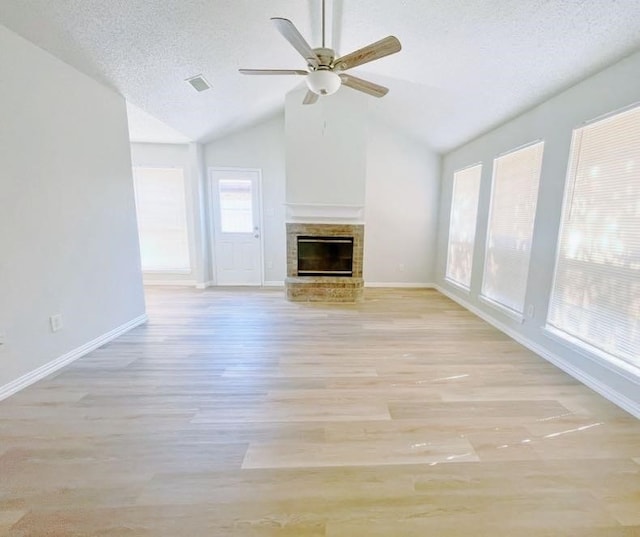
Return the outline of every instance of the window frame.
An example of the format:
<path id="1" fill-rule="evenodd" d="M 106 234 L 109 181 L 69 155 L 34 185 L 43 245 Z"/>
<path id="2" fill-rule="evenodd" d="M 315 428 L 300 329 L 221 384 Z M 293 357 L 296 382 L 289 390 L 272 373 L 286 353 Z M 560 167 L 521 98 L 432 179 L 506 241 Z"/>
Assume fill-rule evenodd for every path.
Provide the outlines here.
<path id="1" fill-rule="evenodd" d="M 639 101 L 588 120 L 573 128 L 571 138 L 560 218 L 556 240 L 556 249 L 551 284 L 549 288 L 548 303 L 542 333 L 547 337 L 563 345 L 569 349 L 589 359 L 595 359 L 604 366 L 624 375 L 636 382 L 640 366 L 595 345 L 577 335 L 564 330 L 550 323 L 551 312 L 554 303 L 553 298 L 558 282 L 557 278 L 562 252 L 561 248 L 563 235 L 569 222 L 565 217 L 567 211 L 570 211 L 573 204 L 573 197 L 580 159 L 580 149 L 582 142 L 582 136 L 577 136 L 582 130 L 590 126 L 636 109 L 640 109 L 640 101 Z"/>
<path id="2" fill-rule="evenodd" d="M 480 194 L 482 183 L 482 174 L 484 167 L 483 162 L 479 161 L 456 170 L 453 173 L 453 177 L 452 194 L 449 215 L 449 224 L 447 242 L 447 255 L 445 269 L 445 280 L 446 282 L 467 293 L 470 293 L 471 284 L 473 279 L 474 255 L 476 247 L 477 227 L 480 198 Z M 471 263 L 469 277 L 469 286 L 453 278 L 449 274 L 452 221 L 453 221 L 454 209 L 456 186 L 458 178 L 456 177 L 459 173 L 468 171 L 474 168 L 479 168 L 478 184 L 475 202 L 475 215 L 473 239 L 471 250 Z"/>
<path id="3" fill-rule="evenodd" d="M 142 274 L 166 274 L 187 275 L 192 273 L 193 269 L 192 246 L 191 242 L 192 236 L 192 232 L 190 223 L 189 200 L 187 185 L 187 175 L 183 167 L 175 166 L 154 166 L 132 165 L 132 178 L 134 193 L 134 198 L 136 213 L 136 228 L 140 244 L 140 262 Z M 139 202 L 138 188 L 136 182 L 136 170 L 142 170 L 149 171 L 158 170 L 164 172 L 179 172 L 184 202 L 184 224 L 187 266 L 145 268 L 143 261 L 141 239 L 139 216 L 138 210 Z"/>
<path id="4" fill-rule="evenodd" d="M 495 309 L 518 323 L 524 323 L 524 313 L 526 302 L 526 294 L 528 285 L 531 262 L 531 255 L 533 248 L 533 241 L 535 234 L 535 223 L 537 215 L 538 204 L 538 200 L 540 193 L 540 185 L 542 178 L 542 170 L 544 162 L 545 148 L 545 140 L 540 138 L 532 140 L 526 143 L 498 154 L 493 158 L 492 174 L 484 249 L 484 258 L 482 274 L 482 279 L 478 296 L 479 300 Z M 542 145 L 540 160 L 540 169 L 538 174 L 535 197 L 535 205 L 533 213 L 532 227 L 526 276 L 524 284 L 525 292 L 523 299 L 522 311 L 519 311 L 486 294 L 485 291 L 485 284 L 487 272 L 487 265 L 489 253 L 489 245 L 491 238 L 491 225 L 495 209 L 495 198 L 496 180 L 498 169 L 497 163 L 500 159 L 513 154 L 536 146 L 537 145 Z"/>

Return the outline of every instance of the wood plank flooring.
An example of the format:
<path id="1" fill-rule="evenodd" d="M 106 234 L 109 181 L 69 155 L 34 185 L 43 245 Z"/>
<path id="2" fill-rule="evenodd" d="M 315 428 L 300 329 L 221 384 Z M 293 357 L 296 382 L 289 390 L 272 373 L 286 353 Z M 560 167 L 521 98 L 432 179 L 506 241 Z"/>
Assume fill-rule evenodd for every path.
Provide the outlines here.
<path id="1" fill-rule="evenodd" d="M 154 536 L 325 537 L 640 536 L 640 422 L 433 290 L 366 290 L 364 303 L 353 305 L 289 303 L 281 290 L 212 289 L 208 290 L 153 289 L 148 292 L 149 322 L 0 404 L 0 536 Z"/>

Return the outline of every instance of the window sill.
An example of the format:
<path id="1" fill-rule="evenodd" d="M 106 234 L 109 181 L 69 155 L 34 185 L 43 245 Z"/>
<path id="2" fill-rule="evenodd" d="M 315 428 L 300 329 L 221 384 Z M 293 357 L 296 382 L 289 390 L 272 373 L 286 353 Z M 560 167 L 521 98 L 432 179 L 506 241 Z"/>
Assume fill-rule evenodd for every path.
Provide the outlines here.
<path id="1" fill-rule="evenodd" d="M 493 300 L 482 295 L 479 295 L 479 300 L 483 303 L 490 306 L 494 309 L 498 311 L 507 317 L 520 324 L 524 323 L 524 318 L 523 314 L 509 308 Z"/>
<path id="2" fill-rule="evenodd" d="M 549 325 L 545 325 L 542 330 L 543 335 L 563 345 L 572 351 L 577 353 L 586 358 L 595 361 L 600 364 L 634 382 L 638 383 L 640 379 L 640 366 L 637 366 L 593 346 L 561 330 Z"/>
<path id="3" fill-rule="evenodd" d="M 470 293 L 470 288 L 465 286 L 462 284 L 451 279 L 445 277 L 444 281 L 449 285 L 458 291 L 462 292 L 469 296 Z"/>

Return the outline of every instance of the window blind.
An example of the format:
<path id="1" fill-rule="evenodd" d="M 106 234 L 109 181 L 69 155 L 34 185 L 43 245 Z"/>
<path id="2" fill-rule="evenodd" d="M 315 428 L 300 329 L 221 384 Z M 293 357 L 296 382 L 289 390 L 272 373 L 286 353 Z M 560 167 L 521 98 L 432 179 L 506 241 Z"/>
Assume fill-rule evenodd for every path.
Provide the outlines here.
<path id="1" fill-rule="evenodd" d="M 575 130 L 573 138 L 554 280 L 547 323 L 561 335 L 572 336 L 579 344 L 640 366 L 640 105 L 632 109 Z"/>
<path id="2" fill-rule="evenodd" d="M 499 157 L 494 160 L 492 196 L 487 239 L 486 254 L 482 288 L 482 296 L 519 314 L 523 312 L 529 266 L 531 246 L 544 142 L 538 142 Z"/>
<path id="3" fill-rule="evenodd" d="M 185 197 L 185 187 L 183 169 L 134 168 L 133 172 L 142 269 L 149 271 L 190 271 L 190 266 Z"/>
<path id="4" fill-rule="evenodd" d="M 475 239 L 478 202 L 482 165 L 478 164 L 455 172 L 453 178 L 453 194 L 451 207 L 446 274 L 446 278 L 468 289 L 471 281 L 474 244 Z"/>

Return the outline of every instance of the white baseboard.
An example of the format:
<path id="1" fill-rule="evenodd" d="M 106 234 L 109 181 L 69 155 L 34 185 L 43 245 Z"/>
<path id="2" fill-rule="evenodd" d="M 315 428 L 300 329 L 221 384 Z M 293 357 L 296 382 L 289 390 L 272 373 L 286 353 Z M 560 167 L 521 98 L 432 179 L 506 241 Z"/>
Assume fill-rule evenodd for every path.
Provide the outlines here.
<path id="1" fill-rule="evenodd" d="M 202 290 L 207 288 L 216 286 L 216 283 L 213 281 L 208 281 L 203 283 L 201 282 L 195 284 L 196 289 Z M 265 281 L 262 285 L 262 287 L 284 287 L 284 281 Z"/>
<path id="2" fill-rule="evenodd" d="M 365 282 L 364 286 L 371 288 L 412 288 L 427 289 L 436 288 L 435 284 L 431 283 L 415 282 Z"/>
<path id="3" fill-rule="evenodd" d="M 380 288 L 418 288 L 423 289 L 436 288 L 435 284 L 431 283 L 393 282 L 365 282 L 365 287 Z M 281 288 L 285 286 L 285 281 L 265 281 L 262 285 L 262 287 L 274 287 Z M 196 288 L 200 289 L 204 289 L 208 287 L 215 286 L 215 282 L 207 282 L 203 284 L 201 283 L 196 284 Z M 171 285 L 181 285 L 183 282 L 176 282 Z M 164 285 L 164 283 L 158 283 L 157 285 Z M 151 284 L 156 285 L 155 281 Z"/>
<path id="4" fill-rule="evenodd" d="M 92 351 L 117 338 L 132 329 L 146 322 L 148 318 L 146 314 L 143 314 L 122 325 L 67 353 L 57 358 L 5 385 L 0 387 L 0 401 L 35 383 Z"/>
<path id="5" fill-rule="evenodd" d="M 556 366 L 621 408 L 640 419 L 640 404 L 614 389 L 609 385 L 583 371 L 560 356 L 505 325 L 465 300 L 448 291 L 439 285 L 434 286 L 438 291 L 507 335 L 530 350 Z M 609 369 L 614 374 L 615 372 Z"/>
<path id="6" fill-rule="evenodd" d="M 195 280 L 143 280 L 143 286 L 170 286 L 189 287 L 193 287 L 197 286 Z"/>

